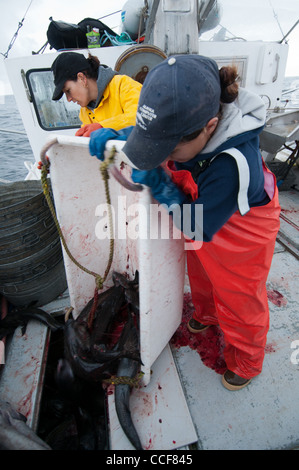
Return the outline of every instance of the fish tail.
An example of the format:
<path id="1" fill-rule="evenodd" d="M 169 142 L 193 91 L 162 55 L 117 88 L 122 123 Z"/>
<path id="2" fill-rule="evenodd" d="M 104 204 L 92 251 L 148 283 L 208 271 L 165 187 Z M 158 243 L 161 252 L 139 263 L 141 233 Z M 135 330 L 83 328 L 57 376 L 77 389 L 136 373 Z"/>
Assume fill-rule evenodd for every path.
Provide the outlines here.
<path id="1" fill-rule="evenodd" d="M 115 390 L 115 405 L 118 418 L 122 428 L 125 434 L 129 440 L 136 450 L 143 450 L 141 442 L 133 422 L 129 406 L 130 386 L 128 385 L 116 385 Z"/>

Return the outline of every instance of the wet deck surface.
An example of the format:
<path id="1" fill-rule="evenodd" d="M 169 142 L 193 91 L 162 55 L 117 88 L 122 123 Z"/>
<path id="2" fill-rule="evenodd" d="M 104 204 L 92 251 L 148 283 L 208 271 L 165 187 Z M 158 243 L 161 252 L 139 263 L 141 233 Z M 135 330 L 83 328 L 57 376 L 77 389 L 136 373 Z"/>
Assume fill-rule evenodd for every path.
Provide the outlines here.
<path id="1" fill-rule="evenodd" d="M 280 201 L 282 209 L 281 226 L 279 237 L 281 243 L 277 242 L 267 285 L 270 313 L 270 329 L 268 334 L 265 359 L 262 374 L 243 390 L 232 392 L 225 389 L 221 383 L 221 373 L 223 373 L 223 362 L 214 357 L 210 361 L 205 353 L 211 343 L 216 342 L 221 350 L 221 337 L 214 338 L 210 328 L 202 333 L 204 338 L 200 348 L 194 335 L 189 346 L 172 346 L 172 350 L 185 397 L 198 439 L 193 447 L 205 450 L 257 450 L 290 449 L 299 448 L 299 405 L 298 401 L 299 379 L 299 322 L 298 299 L 299 295 L 298 282 L 298 224 L 299 192 L 296 189 L 280 193 Z M 27 391 L 20 385 L 28 382 L 28 367 L 32 359 L 31 353 L 28 349 L 28 357 L 24 354 L 22 367 L 14 361 L 10 361 L 10 369 L 0 376 L 0 391 L 19 411 L 24 413 L 32 427 L 36 428 L 41 387 L 40 369 L 36 368 L 36 374 L 31 376 L 32 386 Z M 68 295 L 50 304 L 45 308 L 50 314 L 68 306 Z M 34 348 L 39 354 L 34 363 L 43 363 L 45 351 L 44 347 Z M 8 381 L 10 390 L 22 391 L 21 397 L 17 394 L 11 397 L 7 387 Z M 23 337 L 22 341 L 27 343 L 27 337 Z M 299 170 L 296 169 L 298 183 Z M 16 336 L 21 334 L 16 330 Z"/>
<path id="2" fill-rule="evenodd" d="M 180 374 L 189 408 L 198 436 L 197 448 L 205 450 L 260 450 L 291 449 L 299 447 L 299 404 L 298 400 L 299 380 L 299 311 L 298 307 L 299 295 L 299 276 L 297 251 L 298 247 L 298 224 L 299 192 L 295 190 L 280 193 L 280 201 L 282 212 L 281 234 L 283 238 L 288 237 L 290 245 L 286 247 L 277 242 L 267 285 L 270 313 L 270 327 L 267 339 L 266 352 L 262 374 L 256 378 L 245 388 L 236 392 L 227 391 L 221 383 L 221 367 L 216 371 L 207 366 L 208 360 L 202 360 L 195 347 L 184 346 L 172 351 Z M 200 334 L 207 335 L 207 330 Z"/>

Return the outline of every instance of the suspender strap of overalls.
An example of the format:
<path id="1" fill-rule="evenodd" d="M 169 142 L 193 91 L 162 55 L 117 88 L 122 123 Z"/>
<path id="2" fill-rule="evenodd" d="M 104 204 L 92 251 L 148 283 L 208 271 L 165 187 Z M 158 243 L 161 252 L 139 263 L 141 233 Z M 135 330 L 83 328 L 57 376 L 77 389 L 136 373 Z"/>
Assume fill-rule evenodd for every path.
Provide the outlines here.
<path id="1" fill-rule="evenodd" d="M 239 179 L 238 205 L 240 215 L 245 215 L 250 209 L 248 201 L 248 189 L 250 180 L 250 176 L 249 167 L 247 161 L 245 157 L 240 151 L 235 148 L 231 148 L 224 151 L 210 159 L 203 162 L 199 162 L 192 171 L 192 175 L 196 181 L 200 173 L 202 173 L 212 162 L 218 156 L 222 154 L 228 154 L 234 158 L 238 167 Z"/>

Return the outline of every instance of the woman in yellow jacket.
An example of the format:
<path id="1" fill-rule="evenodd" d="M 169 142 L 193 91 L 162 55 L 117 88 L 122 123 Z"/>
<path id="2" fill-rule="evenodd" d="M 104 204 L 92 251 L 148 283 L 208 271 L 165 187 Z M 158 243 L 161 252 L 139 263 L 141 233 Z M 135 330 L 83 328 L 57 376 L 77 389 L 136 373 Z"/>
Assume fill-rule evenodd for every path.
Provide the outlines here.
<path id="1" fill-rule="evenodd" d="M 142 85 L 128 76 L 119 74 L 115 71 L 105 65 L 101 65 L 98 58 L 89 54 L 88 59 L 82 54 L 74 52 L 64 52 L 55 59 L 52 65 L 55 88 L 52 99 L 57 101 L 65 94 L 68 101 L 72 101 L 80 105 L 81 108 L 79 116 L 83 126 L 77 131 L 76 135 L 83 136 L 90 136 L 91 132 L 102 127 L 112 128 L 118 130 L 135 124 L 137 107 L 140 93 Z"/>

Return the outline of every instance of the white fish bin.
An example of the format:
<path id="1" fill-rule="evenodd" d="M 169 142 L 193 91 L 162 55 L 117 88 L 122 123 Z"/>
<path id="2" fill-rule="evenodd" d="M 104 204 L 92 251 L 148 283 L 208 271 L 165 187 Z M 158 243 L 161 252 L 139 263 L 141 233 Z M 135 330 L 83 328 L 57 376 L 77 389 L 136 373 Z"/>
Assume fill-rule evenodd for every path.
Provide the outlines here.
<path id="1" fill-rule="evenodd" d="M 184 288 L 185 268 L 184 240 L 180 231 L 173 227 L 172 220 L 164 208 L 160 206 L 152 199 L 149 189 L 144 186 L 141 192 L 129 191 L 110 174 L 109 183 L 114 239 L 114 249 L 112 265 L 103 287 L 104 291 L 113 284 L 112 277 L 113 270 L 121 273 L 134 280 L 136 269 L 139 273 L 140 344 L 143 378 L 143 384 L 147 385 L 151 378 L 151 366 L 162 352 L 181 322 Z M 56 135 L 46 145 L 50 163 L 50 174 L 57 217 L 69 251 L 79 264 L 103 277 L 108 263 L 110 248 L 110 231 L 107 202 L 104 183 L 100 170 L 101 161 L 89 154 L 89 138 L 62 136 Z M 71 306 L 75 318 L 94 295 L 96 285 L 94 277 L 77 266 L 63 248 L 65 266 Z M 121 161 L 121 152 L 124 142 L 109 141 L 107 147 L 115 146 L 117 150 L 115 164 L 124 177 L 130 181 L 131 168 Z"/>

